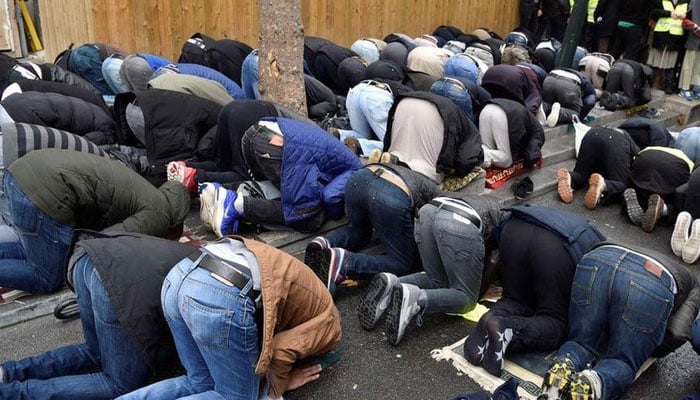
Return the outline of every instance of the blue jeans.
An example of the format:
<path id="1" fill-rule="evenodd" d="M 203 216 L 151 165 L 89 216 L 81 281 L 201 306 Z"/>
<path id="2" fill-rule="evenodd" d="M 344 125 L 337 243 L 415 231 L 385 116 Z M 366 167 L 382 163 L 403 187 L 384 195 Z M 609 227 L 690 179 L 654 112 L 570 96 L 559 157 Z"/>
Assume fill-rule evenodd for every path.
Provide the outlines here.
<path id="1" fill-rule="evenodd" d="M 559 349 L 558 356 L 563 357 L 569 355 L 576 369 L 580 371 L 595 360 L 599 360 L 593 369 L 602 379 L 602 400 L 619 398 L 633 381 L 636 373 L 642 364 L 662 342 L 673 303 L 674 296 L 671 290 L 672 278 L 666 271 L 659 276 L 645 269 L 645 258 L 620 248 L 604 246 L 587 253 L 578 263 L 573 282 L 569 315 L 569 339 Z M 604 354 L 599 354 L 598 347 L 605 332 L 608 332 L 607 349 Z"/>
<path id="2" fill-rule="evenodd" d="M 242 65 L 241 82 L 244 94 L 246 99 L 260 99 L 260 95 L 258 86 L 259 78 L 259 60 L 258 51 L 254 50 L 249 54 L 245 58 Z"/>
<path id="3" fill-rule="evenodd" d="M 387 254 L 375 255 L 348 252 L 346 258 L 347 262 L 346 266 L 350 275 L 363 279 L 368 278 L 380 272 L 388 272 L 401 276 L 415 271 L 419 261 L 418 251 L 413 238 L 414 227 L 412 203 L 411 198 L 398 187 L 377 175 L 364 167 L 351 176 L 346 184 L 345 199 L 349 222 L 346 226 L 330 233 L 327 238 L 333 247 L 340 247 L 353 251 L 358 250 L 366 246 L 371 239 L 373 227 Z"/>
<path id="4" fill-rule="evenodd" d="M 124 93 L 129 91 L 129 88 L 123 80 L 120 74 L 120 70 L 124 60 L 122 57 L 113 55 L 104 60 L 101 67 L 102 73 L 106 82 L 115 94 Z"/>
<path id="5" fill-rule="evenodd" d="M 4 287 L 22 290 L 34 293 L 48 293 L 57 291 L 64 283 L 64 262 L 69 249 L 73 228 L 59 223 L 46 214 L 33 204 L 20 189 L 11 173 L 6 171 L 3 180 L 5 194 L 13 226 L 19 240 L 14 242 L 6 235 L 7 241 L 0 242 L 0 287 Z"/>
<path id="6" fill-rule="evenodd" d="M 362 149 L 362 154 L 369 155 L 373 149 L 383 149 L 383 141 L 386 131 L 388 115 L 389 111 L 393 104 L 394 97 L 391 92 L 369 84 L 361 82 L 349 90 L 346 100 L 346 105 L 352 130 L 339 130 L 341 142 L 348 137 L 356 137 Z"/>
<path id="7" fill-rule="evenodd" d="M 421 272 L 402 277 L 399 282 L 413 284 L 422 289 L 426 289 L 427 301 L 425 313 L 429 314 L 442 313 L 465 313 L 472 309 L 478 300 L 484 262 L 484 243 L 482 234 L 472 223 L 453 217 L 454 213 L 427 203 L 419 211 L 415 221 L 415 237 L 425 273 Z"/>
<path id="8" fill-rule="evenodd" d="M 450 57 L 445 61 L 444 70 L 445 76 L 460 77 L 468 79 L 476 84 L 480 84 L 479 67 L 472 59 L 461 54 L 457 54 Z"/>
<path id="9" fill-rule="evenodd" d="M 252 288 L 252 281 L 243 289 L 228 286 L 212 277 L 210 273 L 187 258 L 176 264 L 166 277 L 162 287 L 161 300 L 165 316 L 174 338 L 180 360 L 187 371 L 186 375 L 159 382 L 121 397 L 118 399 L 158 399 L 165 400 L 183 398 L 203 400 L 208 399 L 258 400 L 259 378 L 254 372 L 259 355 L 258 331 L 255 319 L 255 303 L 246 295 Z"/>
<path id="10" fill-rule="evenodd" d="M 433 83 L 431 87 L 430 92 L 450 99 L 454 103 L 467 115 L 470 120 L 474 121 L 472 100 L 468 90 L 458 81 L 443 78 Z"/>
<path id="11" fill-rule="evenodd" d="M 352 43 L 351 50 L 360 56 L 369 64 L 378 60 L 380 55 L 380 51 L 375 43 L 369 40 L 365 39 L 360 39 Z"/>
<path id="12" fill-rule="evenodd" d="M 0 398 L 7 400 L 12 399 L 21 399 L 46 400 L 59 398 L 84 400 L 113 398 L 142 386 L 146 383 L 150 371 L 139 349 L 135 346 L 119 323 L 113 307 L 93 262 L 88 256 L 84 256 L 76 264 L 73 271 L 73 281 L 77 295 L 85 343 L 65 346 L 36 356 L 17 361 L 11 361 L 1 364 L 7 374 L 9 384 L 0 384 Z"/>

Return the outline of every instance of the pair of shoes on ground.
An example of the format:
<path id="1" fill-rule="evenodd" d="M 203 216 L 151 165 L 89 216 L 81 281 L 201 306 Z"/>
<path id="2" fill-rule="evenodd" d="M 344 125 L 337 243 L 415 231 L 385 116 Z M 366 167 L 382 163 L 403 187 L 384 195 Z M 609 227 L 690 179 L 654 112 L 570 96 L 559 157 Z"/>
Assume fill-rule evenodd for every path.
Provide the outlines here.
<path id="1" fill-rule="evenodd" d="M 533 192 L 534 188 L 534 184 L 530 177 L 526 177 L 523 178 L 514 182 L 510 189 L 518 200 L 524 200 Z"/>
<path id="2" fill-rule="evenodd" d="M 584 197 L 584 203 L 585 207 L 591 210 L 595 209 L 600 202 L 606 189 L 605 179 L 599 173 L 593 173 L 589 178 L 589 187 Z M 564 168 L 562 168 L 557 171 L 557 191 L 560 198 L 564 203 L 571 203 L 573 200 L 573 189 L 571 185 L 571 177 L 569 172 Z"/>
<path id="3" fill-rule="evenodd" d="M 671 246 L 673 253 L 677 256 L 682 258 L 684 262 L 691 264 L 695 263 L 700 257 L 700 218 L 693 221 L 690 213 L 683 211 L 677 217 L 671 240 Z"/>
<path id="4" fill-rule="evenodd" d="M 196 168 L 187 167 L 185 161 L 174 161 L 167 164 L 166 169 L 167 180 L 171 181 L 172 180 L 182 183 L 187 189 L 188 193 L 193 194 L 197 188 L 197 184 L 195 179 L 196 173 Z"/>
<path id="5" fill-rule="evenodd" d="M 600 387 L 596 391 L 596 379 L 597 373 L 591 370 L 585 370 L 580 372 L 576 372 L 573 362 L 567 357 L 563 358 L 555 357 L 549 369 L 545 374 L 542 386 L 542 394 L 536 398 L 539 400 L 552 400 L 565 399 L 578 400 L 582 399 L 593 400 L 599 400 Z"/>
<path id="6" fill-rule="evenodd" d="M 474 365 L 480 366 L 494 376 L 500 377 L 505 363 L 505 355 L 507 348 L 513 337 L 513 329 L 509 327 L 505 318 L 485 314 L 466 339 L 464 345 L 464 355 L 467 360 Z"/>
<path id="7" fill-rule="evenodd" d="M 700 88 L 695 88 L 692 90 L 681 90 L 679 94 L 679 96 L 684 98 L 686 101 L 700 100 Z"/>
<path id="8" fill-rule="evenodd" d="M 659 221 L 662 217 L 665 203 L 659 194 L 653 194 L 649 197 L 646 211 L 643 211 L 639 203 L 636 190 L 632 188 L 628 188 L 623 192 L 623 196 L 625 203 L 626 212 L 629 219 L 634 225 L 641 226 L 642 230 L 646 232 L 652 232 Z"/>
<path id="9" fill-rule="evenodd" d="M 304 263 L 312 269 L 333 296 L 338 284 L 342 282 L 345 278 L 345 272 L 346 250 L 341 248 L 333 248 L 326 238 L 320 236 L 311 240 L 306 248 L 305 253 Z"/>
<path id="10" fill-rule="evenodd" d="M 12 289 L 8 288 L 0 287 L 0 305 L 10 303 L 19 298 L 31 295 L 30 293 L 25 291 Z"/>
<path id="11" fill-rule="evenodd" d="M 378 273 L 371 281 L 358 307 L 358 316 L 362 327 L 366 330 L 372 330 L 386 313 L 385 329 L 388 340 L 393 345 L 398 345 L 404 337 L 407 328 L 412 322 L 421 325 L 420 316 L 422 308 L 419 304 L 421 289 L 412 284 L 400 283 L 396 275 L 389 273 Z"/>
<path id="12" fill-rule="evenodd" d="M 377 163 L 393 164 L 397 164 L 399 160 L 397 156 L 389 152 L 383 152 L 379 149 L 375 149 L 370 152 L 368 159 L 368 164 Z"/>
<path id="13" fill-rule="evenodd" d="M 216 235 L 220 237 L 237 232 L 241 216 L 237 211 L 234 206 L 237 195 L 235 191 L 227 189 L 216 183 L 208 182 L 199 185 L 200 199 L 200 218 L 202 223 L 212 228 Z"/>

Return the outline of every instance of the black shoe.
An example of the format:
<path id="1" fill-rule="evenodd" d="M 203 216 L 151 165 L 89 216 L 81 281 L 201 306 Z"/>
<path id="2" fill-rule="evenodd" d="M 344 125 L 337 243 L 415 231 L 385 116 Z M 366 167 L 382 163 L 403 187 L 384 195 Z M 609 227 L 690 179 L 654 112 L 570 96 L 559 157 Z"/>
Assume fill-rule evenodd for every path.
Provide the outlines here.
<path id="1" fill-rule="evenodd" d="M 624 191 L 623 196 L 625 202 L 626 212 L 629 219 L 634 225 L 640 226 L 642 222 L 643 211 L 638 201 L 637 195 L 635 189 L 629 188 Z"/>
<path id="2" fill-rule="evenodd" d="M 379 321 L 390 304 L 393 291 L 393 288 L 399 284 L 398 278 L 394 274 L 386 273 L 380 273 L 375 276 L 370 283 L 365 294 L 358 307 L 358 316 L 362 327 L 366 330 L 372 330 Z"/>
<path id="3" fill-rule="evenodd" d="M 514 194 L 517 199 L 522 200 L 526 199 L 534 190 L 534 184 L 530 177 L 525 177 L 515 182 L 511 187 L 511 190 Z"/>
<path id="4" fill-rule="evenodd" d="M 648 206 L 646 211 L 643 216 L 641 225 L 642 229 L 646 232 L 652 232 L 660 219 L 661 219 L 664 207 L 664 200 L 657 194 L 652 194 L 649 198 L 648 202 Z"/>

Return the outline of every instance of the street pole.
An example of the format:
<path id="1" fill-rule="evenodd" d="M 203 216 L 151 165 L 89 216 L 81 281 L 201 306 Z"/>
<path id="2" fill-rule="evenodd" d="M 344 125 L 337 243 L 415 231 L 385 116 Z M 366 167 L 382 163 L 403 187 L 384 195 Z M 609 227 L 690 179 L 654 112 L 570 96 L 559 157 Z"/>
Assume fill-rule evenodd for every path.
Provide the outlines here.
<path id="1" fill-rule="evenodd" d="M 570 68 L 572 64 L 579 41 L 583 27 L 586 21 L 588 5 L 589 0 L 570 0 L 575 2 L 569 20 L 561 48 L 557 55 L 555 62 L 555 68 Z"/>

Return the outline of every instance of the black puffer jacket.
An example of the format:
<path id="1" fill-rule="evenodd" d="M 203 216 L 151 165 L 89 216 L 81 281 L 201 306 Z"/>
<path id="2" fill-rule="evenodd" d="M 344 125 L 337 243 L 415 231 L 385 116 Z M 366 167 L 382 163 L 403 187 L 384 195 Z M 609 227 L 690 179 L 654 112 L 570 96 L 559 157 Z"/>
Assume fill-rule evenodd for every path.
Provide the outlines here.
<path id="1" fill-rule="evenodd" d="M 425 92 L 415 91 L 396 96 L 394 103 L 389 112 L 386 134 L 384 140 L 384 151 L 388 151 L 391 145 L 393 119 L 398 105 L 403 98 L 414 98 L 428 101 L 436 106 L 444 123 L 445 130 L 443 143 L 437 160 L 436 171 L 440 173 L 447 173 L 453 171 L 458 177 L 464 177 L 476 167 L 482 164 L 484 158 L 479 131 L 462 110 L 449 99 L 445 97 Z"/>
<path id="2" fill-rule="evenodd" d="M 41 78 L 46 81 L 59 82 L 81 87 L 82 88 L 90 91 L 97 95 L 101 95 L 101 93 L 89 82 L 80 76 L 57 65 L 50 63 L 47 63 L 39 65 L 42 74 Z"/>
<path id="3" fill-rule="evenodd" d="M 512 100 L 496 98 L 488 102 L 497 105 L 504 110 L 508 118 L 508 129 L 511 152 L 515 161 L 522 157 L 526 167 L 531 168 L 542 156 L 541 149 L 544 145 L 545 139 L 544 131 L 541 125 L 534 116 L 521 104 Z"/>
<path id="4" fill-rule="evenodd" d="M 34 80 L 27 79 L 15 83 L 22 92 L 39 92 L 48 93 L 46 92 L 56 93 L 67 96 L 77 98 L 98 106 L 111 115 L 111 112 L 101 96 L 94 91 L 86 89 L 80 86 L 59 82 L 40 80 Z"/>
<path id="5" fill-rule="evenodd" d="M 651 119 L 639 117 L 634 117 L 624 121 L 618 128 L 625 130 L 632 138 L 637 145 L 641 149 L 651 146 L 674 147 L 675 141 L 667 129 L 662 126 L 662 125 Z"/>
<path id="6" fill-rule="evenodd" d="M 84 137 L 98 145 L 115 143 L 115 122 L 103 108 L 75 97 L 71 97 L 56 93 L 26 92 L 11 95 L 0 103 L 15 122 L 21 122 L 42 125 L 70 132 Z"/>
<path id="7" fill-rule="evenodd" d="M 501 64 L 489 68 L 484 75 L 482 81 L 482 87 L 488 91 L 493 98 L 507 98 L 518 102 L 524 105 L 532 114 L 536 114 L 542 102 L 542 94 L 535 84 L 521 67 L 505 64 Z"/>

